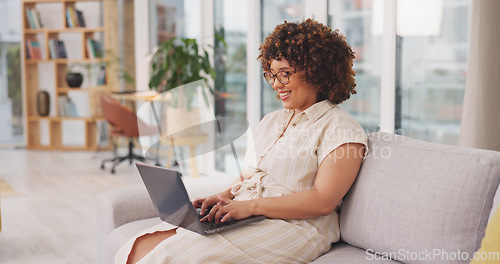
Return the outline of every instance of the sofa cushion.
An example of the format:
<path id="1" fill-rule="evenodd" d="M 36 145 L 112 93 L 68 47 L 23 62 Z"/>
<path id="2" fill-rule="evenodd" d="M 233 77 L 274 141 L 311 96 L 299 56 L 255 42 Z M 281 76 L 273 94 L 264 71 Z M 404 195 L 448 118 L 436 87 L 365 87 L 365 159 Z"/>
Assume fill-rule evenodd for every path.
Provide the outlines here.
<path id="1" fill-rule="evenodd" d="M 377 264 L 396 264 L 400 262 L 390 260 L 387 256 L 377 255 L 369 251 L 352 246 L 345 243 L 340 242 L 333 245 L 331 250 L 314 261 L 310 264 L 352 264 L 369 263 L 373 263 L 375 260 Z"/>
<path id="2" fill-rule="evenodd" d="M 344 199 L 340 213 L 341 239 L 352 245 L 386 255 L 391 255 L 394 259 L 406 263 L 468 263 L 469 258 L 479 248 L 493 203 L 493 198 L 500 181 L 500 153 L 498 152 L 429 143 L 387 133 L 374 133 L 369 136 L 369 153 L 362 165 L 357 180 Z"/>

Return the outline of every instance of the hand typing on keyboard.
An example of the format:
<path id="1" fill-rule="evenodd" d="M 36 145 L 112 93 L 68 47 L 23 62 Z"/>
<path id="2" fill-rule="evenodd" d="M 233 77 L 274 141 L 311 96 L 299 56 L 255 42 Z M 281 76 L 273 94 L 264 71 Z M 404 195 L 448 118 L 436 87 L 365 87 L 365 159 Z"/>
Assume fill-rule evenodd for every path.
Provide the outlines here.
<path id="1" fill-rule="evenodd" d="M 252 216 L 252 213 L 248 201 L 235 201 L 224 197 L 218 196 L 218 202 L 210 208 L 208 207 L 204 209 L 202 206 L 200 214 L 204 216 L 199 220 L 203 222 L 208 221 L 214 221 L 215 223 L 224 222 L 228 221 L 229 219 L 236 220 L 246 218 Z"/>

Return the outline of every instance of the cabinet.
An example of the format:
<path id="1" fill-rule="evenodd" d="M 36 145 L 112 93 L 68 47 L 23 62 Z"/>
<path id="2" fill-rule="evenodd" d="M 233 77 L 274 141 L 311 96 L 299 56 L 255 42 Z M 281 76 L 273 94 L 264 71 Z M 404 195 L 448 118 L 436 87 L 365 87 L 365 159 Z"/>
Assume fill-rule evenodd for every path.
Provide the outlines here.
<path id="1" fill-rule="evenodd" d="M 95 150 L 99 147 L 100 128 L 104 121 L 99 115 L 99 94 L 109 92 L 111 88 L 108 84 L 106 75 L 102 75 L 109 64 L 103 51 L 103 56 L 92 54 L 87 43 L 89 39 L 95 40 L 101 46 L 101 50 L 105 50 L 105 40 L 107 32 L 105 16 L 108 0 L 24 0 L 22 4 L 23 24 L 23 57 L 25 112 L 27 143 L 27 147 L 31 149 L 66 150 Z M 66 76 L 69 70 L 76 68 L 84 77 L 83 85 L 77 88 L 70 88 L 66 81 Z M 36 96 L 42 91 L 48 91 L 50 101 L 50 113 L 46 116 L 41 116 L 38 110 L 39 103 Z M 66 56 L 54 56 L 53 39 L 64 43 Z M 64 111 L 66 103 L 61 98 L 69 98 L 76 111 Z M 80 14 L 72 18 L 72 22 L 67 10 L 78 10 Z M 75 23 L 80 15 L 80 21 Z"/>

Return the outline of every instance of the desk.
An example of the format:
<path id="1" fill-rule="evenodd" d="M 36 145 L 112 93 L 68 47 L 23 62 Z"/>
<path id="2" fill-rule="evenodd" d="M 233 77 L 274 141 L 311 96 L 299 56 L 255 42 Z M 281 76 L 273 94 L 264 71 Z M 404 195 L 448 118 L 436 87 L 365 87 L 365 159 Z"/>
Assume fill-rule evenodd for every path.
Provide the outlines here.
<path id="1" fill-rule="evenodd" d="M 153 100 L 157 95 L 158 97 L 159 93 L 155 91 L 140 91 L 136 92 L 131 92 L 121 93 L 119 92 L 110 94 L 110 97 L 117 100 L 132 101 L 148 101 Z"/>
<path id="2" fill-rule="evenodd" d="M 208 142 L 208 134 L 201 134 L 197 135 L 183 136 L 181 137 L 177 136 L 172 139 L 172 137 L 168 135 L 160 135 L 160 142 L 165 145 L 173 147 L 178 146 L 189 146 L 190 163 L 191 177 L 195 177 L 195 178 L 199 176 L 198 166 L 196 158 L 196 153 L 195 146 L 201 144 Z M 160 94 L 155 91 L 139 91 L 141 92 L 123 93 L 113 93 L 109 96 L 117 100 L 136 102 L 137 101 L 147 101 L 152 102 L 153 100 L 168 103 L 170 102 L 171 98 L 167 96 L 159 96 Z M 174 149 L 167 153 L 167 161 L 171 160 Z M 158 119 L 162 120 L 163 116 Z"/>

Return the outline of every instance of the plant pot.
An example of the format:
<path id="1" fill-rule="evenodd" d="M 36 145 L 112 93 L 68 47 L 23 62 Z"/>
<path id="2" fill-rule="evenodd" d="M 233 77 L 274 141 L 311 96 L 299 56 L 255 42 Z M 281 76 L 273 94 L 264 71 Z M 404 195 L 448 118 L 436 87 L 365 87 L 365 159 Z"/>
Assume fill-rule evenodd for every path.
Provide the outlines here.
<path id="1" fill-rule="evenodd" d="M 80 73 L 68 73 L 66 76 L 66 80 L 69 87 L 75 88 L 80 87 L 83 81 L 83 75 Z"/>
<path id="2" fill-rule="evenodd" d="M 37 94 L 37 110 L 39 115 L 42 116 L 48 116 L 50 111 L 50 97 L 48 92 L 46 91 L 39 91 Z"/>

